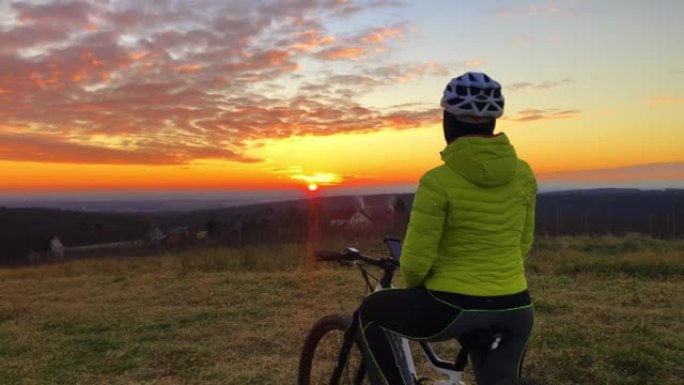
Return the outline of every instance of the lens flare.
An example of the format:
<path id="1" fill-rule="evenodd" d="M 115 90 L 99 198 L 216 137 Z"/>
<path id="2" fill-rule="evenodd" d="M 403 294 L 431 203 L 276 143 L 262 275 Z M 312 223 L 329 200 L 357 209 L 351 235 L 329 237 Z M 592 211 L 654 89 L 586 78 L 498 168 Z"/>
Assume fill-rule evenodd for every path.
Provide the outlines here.
<path id="1" fill-rule="evenodd" d="M 307 186 L 309 191 L 314 191 L 318 190 L 319 186 L 323 186 L 336 185 L 342 182 L 342 178 L 338 175 L 331 173 L 316 173 L 312 174 L 301 174 L 291 175 L 290 178 L 296 180 L 300 181 L 305 182 Z"/>

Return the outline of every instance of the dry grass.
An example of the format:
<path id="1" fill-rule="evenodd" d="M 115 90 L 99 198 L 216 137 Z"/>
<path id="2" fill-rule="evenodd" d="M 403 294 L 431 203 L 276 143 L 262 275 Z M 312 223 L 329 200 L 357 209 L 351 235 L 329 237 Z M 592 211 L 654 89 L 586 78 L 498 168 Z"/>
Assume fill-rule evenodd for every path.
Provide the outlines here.
<path id="1" fill-rule="evenodd" d="M 350 312 L 365 293 L 355 270 L 329 266 L 311 269 L 305 258 L 305 246 L 289 245 L 233 250 L 195 250 L 177 254 L 135 259 L 109 259 L 69 262 L 57 265 L 0 271 L 0 384 L 294 384 L 298 357 L 305 333 L 315 319 L 329 312 Z M 668 242 L 631 236 L 624 238 L 563 238 L 538 240 L 535 253 L 530 257 L 528 277 L 536 305 L 536 325 L 525 369 L 528 377 L 542 384 L 680 384 L 684 374 L 681 364 L 684 359 L 684 241 Z"/>

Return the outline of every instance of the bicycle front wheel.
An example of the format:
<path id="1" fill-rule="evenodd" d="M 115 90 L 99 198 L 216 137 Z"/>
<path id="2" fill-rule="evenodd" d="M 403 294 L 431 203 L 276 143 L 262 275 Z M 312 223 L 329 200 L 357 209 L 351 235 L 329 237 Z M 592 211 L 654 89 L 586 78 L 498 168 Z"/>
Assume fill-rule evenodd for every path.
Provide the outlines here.
<path id="1" fill-rule="evenodd" d="M 370 385 L 366 375 L 366 368 L 362 358 L 358 333 L 355 338 L 341 372 L 341 376 L 337 384 L 331 384 L 332 374 L 338 364 L 338 360 L 344 340 L 345 331 L 352 321 L 350 316 L 338 314 L 334 314 L 323 317 L 314 324 L 305 341 L 304 347 L 300 358 L 298 378 L 298 385 Z"/>

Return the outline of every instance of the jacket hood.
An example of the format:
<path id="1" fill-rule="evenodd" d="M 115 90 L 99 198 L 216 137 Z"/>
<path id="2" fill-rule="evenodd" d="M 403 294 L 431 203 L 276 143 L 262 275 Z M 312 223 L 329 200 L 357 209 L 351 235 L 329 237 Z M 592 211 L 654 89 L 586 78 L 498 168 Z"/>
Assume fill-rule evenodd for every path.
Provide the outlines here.
<path id="1" fill-rule="evenodd" d="M 491 137 L 473 136 L 461 137 L 451 143 L 441 152 L 441 156 L 447 166 L 474 184 L 487 187 L 493 187 L 507 184 L 516 177 L 517 167 L 517 155 L 506 134 L 499 134 Z"/>

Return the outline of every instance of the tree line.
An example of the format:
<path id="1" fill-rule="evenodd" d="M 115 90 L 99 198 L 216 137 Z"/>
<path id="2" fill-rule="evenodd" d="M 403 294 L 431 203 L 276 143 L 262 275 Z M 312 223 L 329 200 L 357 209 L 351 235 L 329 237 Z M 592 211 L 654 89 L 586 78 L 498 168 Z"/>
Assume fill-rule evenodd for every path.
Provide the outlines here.
<path id="1" fill-rule="evenodd" d="M 238 247 L 257 244 L 307 242 L 314 238 L 376 238 L 388 235 L 404 237 L 413 199 L 412 194 L 359 197 L 336 197 L 245 206 L 218 210 L 206 210 L 182 213 L 162 213 L 151 215 L 92 213 L 44 209 L 0 209 L 0 265 L 24 263 L 31 252 L 44 252 L 49 250 L 51 239 L 57 235 L 66 247 L 144 239 L 152 228 L 158 227 L 166 231 L 178 226 L 185 226 L 195 232 L 206 232 L 209 243 L 219 246 Z M 659 191 L 619 190 L 601 190 L 539 194 L 537 199 L 535 232 L 542 235 L 577 235 L 596 236 L 608 234 L 619 235 L 638 233 L 660 238 L 680 238 L 684 232 L 684 189 Z M 361 224 L 357 226 L 339 225 L 340 220 L 334 221 L 336 213 L 344 209 L 350 214 L 363 212 Z"/>

